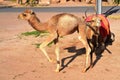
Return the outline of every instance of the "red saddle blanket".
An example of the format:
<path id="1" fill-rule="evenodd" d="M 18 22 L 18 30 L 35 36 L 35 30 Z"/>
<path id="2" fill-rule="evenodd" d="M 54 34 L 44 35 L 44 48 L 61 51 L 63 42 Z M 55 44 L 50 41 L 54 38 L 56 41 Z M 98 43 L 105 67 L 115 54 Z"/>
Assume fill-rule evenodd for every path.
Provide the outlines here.
<path id="1" fill-rule="evenodd" d="M 110 34 L 110 27 L 108 19 L 102 14 L 98 14 L 97 16 L 101 19 L 101 25 L 99 29 L 100 31 L 100 35 L 104 38 L 108 35 Z M 92 18 L 96 16 L 97 15 L 91 15 L 86 18 L 86 22 L 88 22 L 92 20 Z"/>

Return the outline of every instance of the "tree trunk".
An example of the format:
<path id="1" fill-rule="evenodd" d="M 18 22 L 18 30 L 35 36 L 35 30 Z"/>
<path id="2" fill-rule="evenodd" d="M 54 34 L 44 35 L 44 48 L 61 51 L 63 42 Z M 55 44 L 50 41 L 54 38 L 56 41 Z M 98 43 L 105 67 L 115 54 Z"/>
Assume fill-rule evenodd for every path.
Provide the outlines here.
<path id="1" fill-rule="evenodd" d="M 110 4 L 113 4 L 113 0 L 108 0 L 106 1 Z"/>
<path id="2" fill-rule="evenodd" d="M 75 0 L 75 2 L 79 2 L 79 0 Z"/>
<path id="3" fill-rule="evenodd" d="M 60 3 L 64 3 L 68 1 L 66 0 L 60 0 Z"/>
<path id="4" fill-rule="evenodd" d="M 50 3 L 57 3 L 61 0 L 50 0 Z"/>

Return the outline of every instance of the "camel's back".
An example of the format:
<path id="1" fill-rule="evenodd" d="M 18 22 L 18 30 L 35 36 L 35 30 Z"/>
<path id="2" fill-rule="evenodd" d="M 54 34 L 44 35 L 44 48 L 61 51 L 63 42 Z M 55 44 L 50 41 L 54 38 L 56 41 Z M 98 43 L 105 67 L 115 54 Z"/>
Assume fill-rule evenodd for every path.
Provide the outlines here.
<path id="1" fill-rule="evenodd" d="M 65 14 L 61 16 L 58 20 L 58 25 L 64 28 L 68 27 L 67 28 L 69 27 L 67 26 L 71 27 L 70 26 L 72 27 L 77 25 L 76 24 L 78 23 L 78 18 L 75 16 L 71 14 Z"/>
<path id="2" fill-rule="evenodd" d="M 71 14 L 63 13 L 64 14 L 59 14 L 55 16 L 54 16 L 50 19 L 50 23 L 52 23 L 53 26 L 54 24 L 54 26 L 57 30 L 59 33 L 59 34 L 64 35 L 74 32 L 78 26 L 79 20 L 77 17 Z M 51 22 L 51 21 L 52 21 L 53 22 Z"/>

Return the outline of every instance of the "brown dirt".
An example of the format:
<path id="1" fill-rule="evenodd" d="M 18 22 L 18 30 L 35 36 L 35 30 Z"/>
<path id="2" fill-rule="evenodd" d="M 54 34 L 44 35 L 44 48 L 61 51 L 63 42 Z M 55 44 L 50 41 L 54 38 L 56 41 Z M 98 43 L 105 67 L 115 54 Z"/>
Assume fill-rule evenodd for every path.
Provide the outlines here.
<path id="1" fill-rule="evenodd" d="M 22 37 L 19 35 L 23 32 L 29 31 L 33 30 L 28 24 L 26 21 L 18 20 L 16 16 L 20 13 L 0 13 L 0 61 L 0 80 L 120 80 L 120 56 L 119 52 L 120 50 L 120 43 L 119 38 L 120 40 L 120 31 L 119 24 L 120 20 L 109 19 L 111 27 L 112 32 L 114 32 L 116 37 L 116 38 L 115 42 L 111 45 L 107 47 L 112 53 L 113 54 L 109 54 L 106 50 L 102 53 L 102 57 L 98 60 L 93 69 L 89 70 L 85 73 L 82 73 L 83 66 L 85 59 L 85 55 L 83 49 L 83 45 L 78 41 L 76 32 L 73 34 L 65 37 L 60 40 L 61 46 L 61 55 L 60 55 L 62 60 L 65 60 L 64 65 L 68 65 L 61 72 L 57 73 L 53 72 L 56 66 L 56 64 L 50 63 L 46 60 L 46 58 L 39 49 L 36 48 L 35 45 L 31 45 L 33 44 L 41 42 L 45 39 L 44 37 L 40 37 L 36 38 L 32 36 L 28 37 Z M 38 15 L 40 19 L 41 17 L 41 21 L 45 21 L 53 15 L 58 14 L 56 13 L 37 13 L 37 17 Z M 55 59 L 54 50 L 54 46 L 50 46 L 52 47 L 47 47 L 47 52 L 48 50 L 49 55 Z M 81 13 L 79 13 L 72 13 L 78 16 L 85 15 Z M 77 56 L 75 54 L 81 51 L 81 55 Z M 96 60 L 96 56 L 94 54 L 94 60 Z M 64 49 L 67 48 L 69 49 Z"/>

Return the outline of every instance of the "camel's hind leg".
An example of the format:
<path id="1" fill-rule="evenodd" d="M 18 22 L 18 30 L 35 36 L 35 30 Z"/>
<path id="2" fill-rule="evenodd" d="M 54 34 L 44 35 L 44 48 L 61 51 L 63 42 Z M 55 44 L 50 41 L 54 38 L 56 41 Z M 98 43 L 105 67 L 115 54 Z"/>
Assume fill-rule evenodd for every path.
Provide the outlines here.
<path id="1" fill-rule="evenodd" d="M 60 54 L 59 52 L 60 52 L 59 45 L 58 41 L 59 43 L 58 39 L 59 41 L 59 36 L 56 36 L 58 37 L 54 39 L 55 46 L 55 50 L 56 58 L 57 66 L 55 72 L 59 72 L 60 70 L 60 56 L 59 58 Z"/>
<path id="2" fill-rule="evenodd" d="M 86 57 L 85 66 L 83 72 L 87 72 L 86 71 L 88 67 L 89 58 L 91 50 L 87 40 L 86 27 L 83 23 L 82 25 L 80 25 L 79 29 L 78 27 L 79 37 L 78 36 L 79 39 L 83 44 L 86 50 Z"/>
<path id="3" fill-rule="evenodd" d="M 57 66 L 55 72 L 59 72 L 60 66 L 60 60 L 59 55 L 59 51 L 58 38 L 57 33 L 56 33 L 49 35 L 49 36 L 40 46 L 41 51 L 42 51 L 47 58 L 49 62 L 53 62 L 53 60 L 49 57 L 47 51 L 46 53 L 45 47 L 52 41 L 54 41 L 55 45 L 56 45 L 55 50 L 56 57 L 57 61 Z"/>
<path id="4" fill-rule="evenodd" d="M 79 36 L 79 40 L 82 42 L 85 47 L 86 51 L 86 55 L 85 66 L 83 70 L 83 72 L 86 72 L 87 68 L 88 68 L 89 58 L 91 50 L 88 44 L 86 39 L 84 38 L 86 37 L 83 37 Z"/>
<path id="5" fill-rule="evenodd" d="M 57 63 L 57 66 L 55 72 L 59 72 L 60 68 L 60 56 L 59 58 L 60 54 L 60 52 L 59 54 L 60 50 L 57 42 L 56 46 L 55 51 Z"/>
<path id="6" fill-rule="evenodd" d="M 47 58 L 49 62 L 53 62 L 53 60 L 49 57 L 47 51 L 46 53 L 45 47 L 52 41 L 56 38 L 56 35 L 54 34 L 50 34 L 46 40 L 40 45 L 40 49 L 44 54 Z"/>

